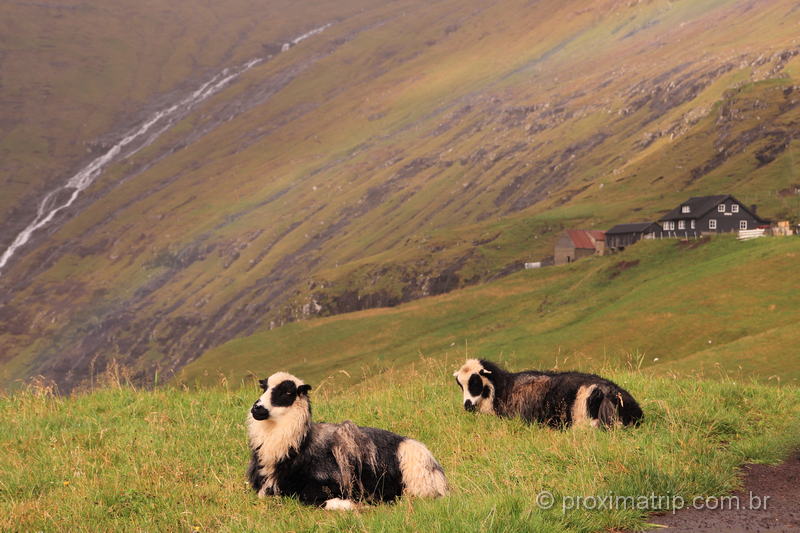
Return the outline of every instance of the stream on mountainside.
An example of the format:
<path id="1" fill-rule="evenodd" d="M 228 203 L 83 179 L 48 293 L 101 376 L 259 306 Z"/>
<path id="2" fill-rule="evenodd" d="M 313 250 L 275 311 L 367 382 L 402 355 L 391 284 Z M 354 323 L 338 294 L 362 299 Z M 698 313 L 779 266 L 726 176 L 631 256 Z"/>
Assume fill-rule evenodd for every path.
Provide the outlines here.
<path id="1" fill-rule="evenodd" d="M 235 79 L 268 58 L 256 58 L 234 67 L 228 67 L 217 73 L 190 94 L 176 103 L 153 114 L 142 123 L 126 132 L 121 139 L 103 154 L 81 169 L 64 184 L 46 194 L 39 203 L 36 216 L 16 237 L 11 244 L 0 256 L 0 277 L 7 263 L 18 250 L 30 241 L 33 234 L 50 223 L 58 213 L 70 207 L 82 192 L 92 185 L 110 163 L 131 157 L 139 151 L 155 142 L 160 136 L 188 114 L 193 108 L 218 92 Z M 322 32 L 333 24 L 328 23 L 295 37 L 283 45 L 282 51 L 286 51 L 306 39 Z"/>

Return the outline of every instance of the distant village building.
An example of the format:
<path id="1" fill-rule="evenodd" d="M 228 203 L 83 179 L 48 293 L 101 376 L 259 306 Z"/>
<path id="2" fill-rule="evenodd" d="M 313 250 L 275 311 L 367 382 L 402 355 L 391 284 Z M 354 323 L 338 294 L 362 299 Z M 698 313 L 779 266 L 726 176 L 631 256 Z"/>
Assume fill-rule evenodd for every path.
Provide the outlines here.
<path id="1" fill-rule="evenodd" d="M 690 198 L 660 218 L 658 222 L 645 222 L 618 224 L 605 232 L 594 230 L 567 230 L 559 236 L 556 242 L 553 263 L 559 265 L 573 262 L 583 257 L 594 255 L 603 255 L 607 252 L 618 252 L 643 239 L 682 238 L 697 238 L 704 234 L 716 233 L 739 232 L 739 239 L 747 239 L 770 235 L 790 235 L 794 233 L 788 221 L 779 222 L 770 228 L 770 221 L 757 216 L 755 205 L 748 207 L 731 195 L 715 195 Z M 537 268 L 530 264 L 526 264 L 525 268 Z M 796 233 L 800 235 L 800 225 Z M 543 262 L 541 266 L 548 264 Z"/>
<path id="2" fill-rule="evenodd" d="M 605 232 L 605 246 L 608 251 L 622 251 L 627 247 L 642 239 L 653 239 L 659 237 L 662 231 L 662 227 L 657 222 L 642 222 L 636 223 L 618 224 Z"/>
<path id="3" fill-rule="evenodd" d="M 731 195 L 715 195 L 690 198 L 662 217 L 660 221 L 664 236 L 690 237 L 706 233 L 714 233 L 737 232 L 741 230 L 753 230 L 770 222 L 757 216 L 755 212 L 755 206 L 748 208 Z"/>
<path id="4" fill-rule="evenodd" d="M 790 236 L 794 233 L 792 229 L 789 221 L 778 221 L 771 229 L 771 234 L 774 236 Z"/>
<path id="5" fill-rule="evenodd" d="M 557 265 L 565 264 L 573 262 L 583 257 L 594 255 L 603 255 L 605 251 L 605 232 L 596 230 L 576 230 L 572 229 L 564 232 L 556 241 L 554 257 L 554 263 Z"/>

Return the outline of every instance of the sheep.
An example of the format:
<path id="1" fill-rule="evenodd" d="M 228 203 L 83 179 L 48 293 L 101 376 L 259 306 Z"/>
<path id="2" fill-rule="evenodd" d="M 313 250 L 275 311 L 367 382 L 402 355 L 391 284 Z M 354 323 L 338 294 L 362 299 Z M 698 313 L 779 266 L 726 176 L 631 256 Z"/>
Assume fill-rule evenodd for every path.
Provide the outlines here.
<path id="1" fill-rule="evenodd" d="M 262 499 L 268 495 L 296 496 L 302 503 L 334 510 L 353 510 L 360 502 L 373 503 L 394 501 L 402 495 L 431 498 L 445 496 L 448 488 L 443 469 L 430 452 L 421 442 L 380 429 L 358 426 L 349 420 L 338 424 L 312 422 L 309 392 L 311 387 L 291 374 L 280 372 L 259 381 L 263 393 L 246 415 L 251 459 L 247 474 L 251 487 Z"/>
<path id="2" fill-rule="evenodd" d="M 463 393 L 464 409 L 504 417 L 518 416 L 527 422 L 537 422 L 553 427 L 581 426 L 606 427 L 638 425 L 644 417 L 641 408 L 629 393 L 614 383 L 597 375 L 574 372 L 550 372 L 530 370 L 517 373 L 507 372 L 496 364 L 486 360 L 468 359 L 464 365 L 453 374 Z"/>

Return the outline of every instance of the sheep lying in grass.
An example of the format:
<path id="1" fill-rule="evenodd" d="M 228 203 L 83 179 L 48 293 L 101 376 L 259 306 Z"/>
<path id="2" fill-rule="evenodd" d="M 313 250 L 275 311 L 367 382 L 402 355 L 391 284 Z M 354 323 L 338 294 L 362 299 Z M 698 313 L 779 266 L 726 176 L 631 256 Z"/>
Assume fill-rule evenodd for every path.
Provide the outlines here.
<path id="1" fill-rule="evenodd" d="M 538 422 L 554 427 L 585 425 L 593 427 L 611 427 L 621 425 L 638 425 L 644 415 L 638 404 L 628 392 L 610 381 L 596 375 L 573 372 L 559 372 L 525 371 L 517 373 L 507 372 L 494 363 L 485 360 L 469 359 L 454 375 L 458 384 L 463 391 L 464 407 L 467 411 L 474 411 L 506 417 L 517 416 L 528 422 Z"/>
<path id="2" fill-rule="evenodd" d="M 264 392 L 247 414 L 247 425 L 252 456 L 248 472 L 249 482 L 260 498 L 268 495 L 284 495 L 297 497 L 302 503 L 323 506 L 327 509 L 354 509 L 357 502 L 391 502 L 403 494 L 418 497 L 438 497 L 447 494 L 447 483 L 442 468 L 423 443 L 380 429 L 358 426 L 349 421 L 338 424 L 312 422 L 309 395 L 311 387 L 290 374 L 279 372 L 259 382 Z"/>

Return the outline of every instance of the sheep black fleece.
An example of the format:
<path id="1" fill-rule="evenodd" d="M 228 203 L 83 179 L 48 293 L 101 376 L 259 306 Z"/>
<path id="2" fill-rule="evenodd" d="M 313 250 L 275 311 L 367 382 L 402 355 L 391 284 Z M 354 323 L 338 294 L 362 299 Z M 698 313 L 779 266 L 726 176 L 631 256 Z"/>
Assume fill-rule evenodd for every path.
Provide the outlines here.
<path id="1" fill-rule="evenodd" d="M 625 390 L 611 381 L 596 375 L 576 372 L 552 372 L 531 370 L 515 373 L 507 372 L 495 363 L 485 360 L 469 359 L 454 375 L 463 392 L 465 409 L 506 417 L 518 416 L 528 422 L 538 422 L 554 427 L 564 427 L 574 425 L 588 425 L 594 427 L 610 427 L 620 425 L 638 425 L 644 416 L 636 400 Z"/>
<path id="2" fill-rule="evenodd" d="M 260 382 L 264 392 L 248 413 L 247 422 L 251 453 L 248 477 L 252 487 L 261 498 L 270 495 L 294 496 L 309 505 L 323 505 L 329 509 L 353 509 L 356 502 L 390 502 L 405 494 L 418 497 L 439 497 L 447 493 L 447 485 L 443 470 L 427 448 L 420 442 L 380 429 L 359 426 L 349 421 L 338 424 L 312 422 L 310 401 L 308 397 L 309 386 L 290 374 L 279 372 Z"/>

